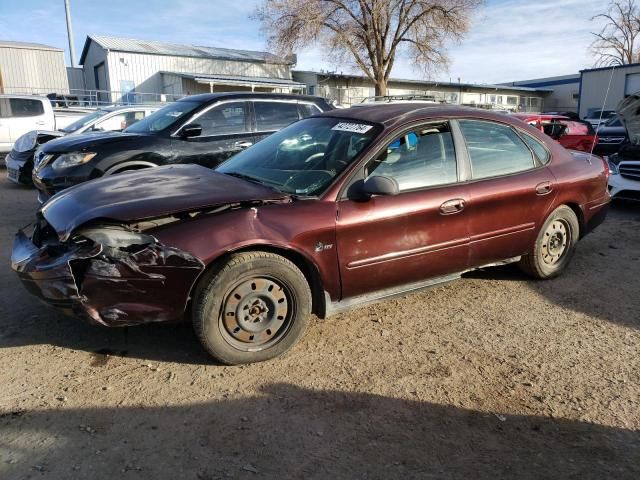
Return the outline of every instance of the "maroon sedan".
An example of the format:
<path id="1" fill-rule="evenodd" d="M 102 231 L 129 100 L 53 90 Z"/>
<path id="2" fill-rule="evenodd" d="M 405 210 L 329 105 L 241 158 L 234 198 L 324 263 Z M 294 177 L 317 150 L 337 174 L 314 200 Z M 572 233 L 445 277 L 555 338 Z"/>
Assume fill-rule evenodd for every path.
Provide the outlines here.
<path id="1" fill-rule="evenodd" d="M 365 303 L 404 294 L 452 280 L 467 270 L 515 261 L 532 277 L 543 279 L 558 275 L 568 265 L 579 239 L 603 221 L 610 199 L 607 189 L 608 169 L 599 157 L 567 151 L 534 128 L 516 119 L 477 110 L 419 104 L 390 104 L 334 111 L 299 121 L 237 155 L 214 170 L 194 165 L 171 166 L 103 178 L 82 184 L 56 195 L 39 210 L 37 223 L 27 232 L 18 232 L 11 263 L 27 288 L 41 299 L 72 314 L 103 325 L 117 326 L 178 320 L 189 316 L 206 351 L 226 365 L 266 360 L 285 352 L 303 335 L 312 312 L 321 317 Z"/>

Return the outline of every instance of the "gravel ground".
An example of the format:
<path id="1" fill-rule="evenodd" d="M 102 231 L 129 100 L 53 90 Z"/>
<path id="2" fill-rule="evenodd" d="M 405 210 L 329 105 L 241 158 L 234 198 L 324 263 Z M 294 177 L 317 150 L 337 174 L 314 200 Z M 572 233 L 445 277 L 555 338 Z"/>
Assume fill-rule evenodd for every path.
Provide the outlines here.
<path id="1" fill-rule="evenodd" d="M 53 312 L 26 293 L 8 266 L 13 232 L 31 220 L 36 206 L 34 191 L 9 184 L 2 178 L 0 189 L 0 293 L 0 479 L 53 478 L 136 479 L 297 478 L 513 478 L 640 479 L 640 331 L 640 206 L 616 205 L 605 224 L 581 243 L 571 266 L 562 278 L 546 282 L 532 282 L 512 268 L 494 268 L 466 275 L 464 279 L 430 291 L 360 309 L 313 324 L 303 341 L 282 359 L 243 367 L 223 367 L 213 364 L 200 347 L 189 325 L 155 325 L 113 330 L 87 325 Z"/>

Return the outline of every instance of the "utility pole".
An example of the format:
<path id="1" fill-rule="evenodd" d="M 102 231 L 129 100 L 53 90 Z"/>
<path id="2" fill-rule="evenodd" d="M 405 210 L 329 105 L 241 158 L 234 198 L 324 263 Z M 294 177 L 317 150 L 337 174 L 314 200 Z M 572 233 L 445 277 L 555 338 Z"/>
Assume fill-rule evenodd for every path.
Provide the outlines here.
<path id="1" fill-rule="evenodd" d="M 64 0 L 66 17 L 66 22 L 67 28 L 71 67 L 75 67 L 75 54 L 74 39 L 70 11 L 69 0 Z"/>

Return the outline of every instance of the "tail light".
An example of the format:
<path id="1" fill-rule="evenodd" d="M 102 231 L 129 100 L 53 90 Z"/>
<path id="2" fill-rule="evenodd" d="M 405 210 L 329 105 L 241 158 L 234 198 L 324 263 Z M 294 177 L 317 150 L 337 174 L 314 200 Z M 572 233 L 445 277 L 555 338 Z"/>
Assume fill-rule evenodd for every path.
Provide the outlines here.
<path id="1" fill-rule="evenodd" d="M 610 176 L 610 173 L 611 175 L 609 164 L 608 156 L 603 156 L 601 158 L 604 164 L 604 165 L 605 176 L 608 183 Z"/>

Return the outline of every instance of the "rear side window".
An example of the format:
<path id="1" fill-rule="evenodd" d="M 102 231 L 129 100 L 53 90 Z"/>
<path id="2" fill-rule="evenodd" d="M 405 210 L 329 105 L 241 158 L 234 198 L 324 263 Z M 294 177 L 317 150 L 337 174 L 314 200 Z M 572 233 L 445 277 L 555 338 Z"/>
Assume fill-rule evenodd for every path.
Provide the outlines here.
<path id="1" fill-rule="evenodd" d="M 316 114 L 321 113 L 321 110 L 316 105 L 310 104 L 300 104 L 300 109 L 302 116 L 302 118 L 306 118 Z"/>
<path id="2" fill-rule="evenodd" d="M 34 99 L 8 98 L 8 102 L 5 101 L 1 109 L 1 113 L 2 117 L 29 117 L 38 116 L 44 114 L 44 108 L 41 101 Z"/>
<path id="3" fill-rule="evenodd" d="M 494 122 L 470 120 L 460 120 L 459 124 L 465 139 L 471 163 L 473 179 L 478 179 L 499 176 L 527 170 L 535 166 L 532 153 L 524 142 L 512 128 Z"/>
<path id="4" fill-rule="evenodd" d="M 258 131 L 273 131 L 278 130 L 295 122 L 299 119 L 298 110 L 298 105 L 294 103 L 274 102 L 254 102 L 254 106 L 256 119 L 256 126 Z"/>
<path id="5" fill-rule="evenodd" d="M 524 140 L 534 153 L 535 155 L 542 164 L 547 164 L 551 157 L 548 151 L 540 141 L 527 134 L 522 133 L 522 137 Z"/>
<path id="6" fill-rule="evenodd" d="M 380 155 L 366 166 L 365 177 L 376 176 L 387 176 L 395 179 L 398 183 L 400 191 L 404 191 L 454 183 L 457 181 L 457 165 L 453 139 L 448 122 L 443 122 L 424 125 L 403 134 L 392 141 Z"/>
<path id="7" fill-rule="evenodd" d="M 201 136 L 225 135 L 232 134 L 243 133 L 247 131 L 246 124 L 246 110 L 244 102 L 232 102 L 222 104 L 212 108 L 198 118 L 194 120 L 194 123 L 199 124 L 202 128 Z"/>

